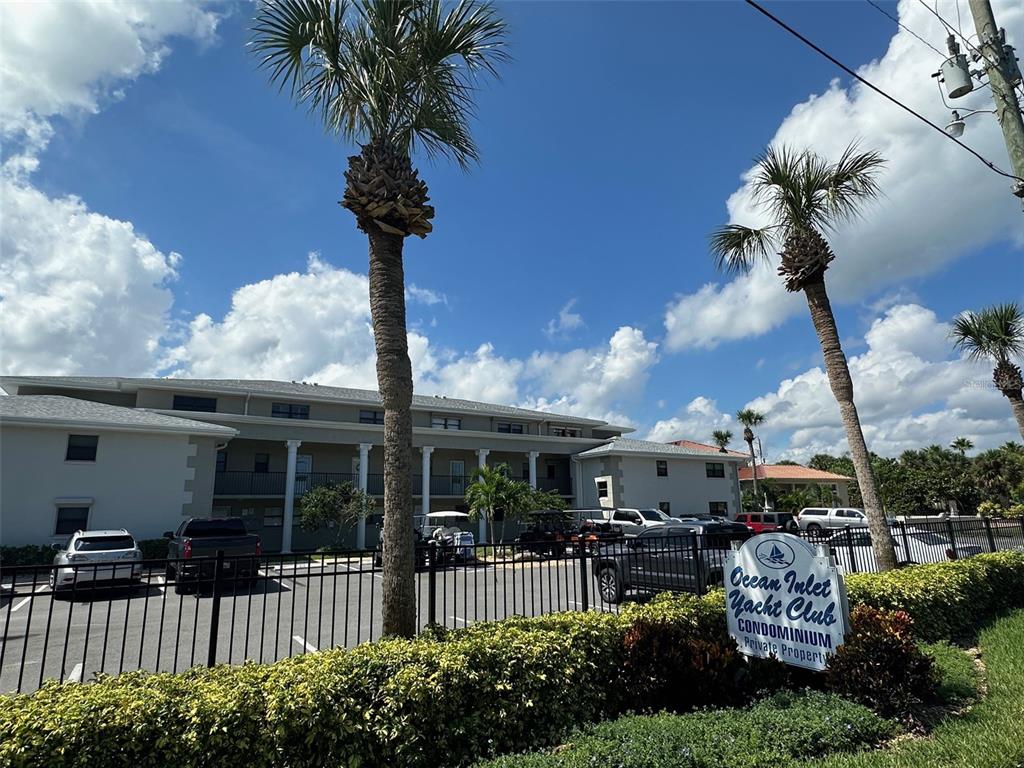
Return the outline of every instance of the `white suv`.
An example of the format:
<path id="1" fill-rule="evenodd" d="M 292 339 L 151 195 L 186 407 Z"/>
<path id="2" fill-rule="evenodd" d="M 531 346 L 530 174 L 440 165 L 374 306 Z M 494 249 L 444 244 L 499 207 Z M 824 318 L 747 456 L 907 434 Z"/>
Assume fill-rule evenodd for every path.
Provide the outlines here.
<path id="1" fill-rule="evenodd" d="M 797 520 L 800 529 L 808 531 L 821 531 L 827 529 L 841 529 L 847 527 L 867 527 L 867 520 L 862 510 L 851 508 L 819 508 L 804 508 L 798 513 Z"/>
<path id="2" fill-rule="evenodd" d="M 57 552 L 53 561 L 54 567 L 50 574 L 50 585 L 54 592 L 63 592 L 76 584 L 102 582 L 125 581 L 138 582 L 142 575 L 142 554 L 131 534 L 124 529 L 114 530 L 77 531 L 62 545 L 54 545 Z"/>

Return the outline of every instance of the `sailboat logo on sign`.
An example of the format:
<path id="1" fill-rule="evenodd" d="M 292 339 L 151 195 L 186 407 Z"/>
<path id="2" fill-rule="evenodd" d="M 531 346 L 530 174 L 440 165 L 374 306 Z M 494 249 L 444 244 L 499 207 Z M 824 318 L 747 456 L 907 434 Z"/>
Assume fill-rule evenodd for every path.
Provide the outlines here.
<path id="1" fill-rule="evenodd" d="M 775 569 L 783 569 L 789 567 L 795 561 L 795 554 L 792 548 L 785 542 L 774 538 L 758 545 L 755 550 L 755 557 L 762 564 Z"/>

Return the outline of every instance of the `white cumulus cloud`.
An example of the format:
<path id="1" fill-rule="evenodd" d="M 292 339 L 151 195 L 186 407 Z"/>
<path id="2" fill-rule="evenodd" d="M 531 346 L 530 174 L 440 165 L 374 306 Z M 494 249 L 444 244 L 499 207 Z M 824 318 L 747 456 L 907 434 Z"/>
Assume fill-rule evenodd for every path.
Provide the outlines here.
<path id="1" fill-rule="evenodd" d="M 572 298 L 560 309 L 558 315 L 550 320 L 544 330 L 545 334 L 550 338 L 567 338 L 571 331 L 577 330 L 585 325 L 581 315 L 571 311 L 577 302 L 577 298 Z"/>
<path id="2" fill-rule="evenodd" d="M 687 439 L 711 444 L 711 433 L 718 429 L 730 429 L 735 432 L 735 424 L 731 415 L 720 411 L 715 400 L 702 396 L 698 396 L 692 400 L 676 415 L 670 418 L 657 421 L 644 439 L 660 442 L 669 442 L 680 439 Z M 738 435 L 734 434 L 734 440 Z"/>

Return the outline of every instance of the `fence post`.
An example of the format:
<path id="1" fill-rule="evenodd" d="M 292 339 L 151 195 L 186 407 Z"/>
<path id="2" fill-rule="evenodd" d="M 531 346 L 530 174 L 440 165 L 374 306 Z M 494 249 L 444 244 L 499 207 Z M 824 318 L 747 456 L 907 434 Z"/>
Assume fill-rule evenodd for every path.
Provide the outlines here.
<path id="1" fill-rule="evenodd" d="M 846 525 L 845 528 L 847 548 L 851 563 L 851 572 L 856 573 L 858 570 L 856 559 L 856 552 L 854 548 L 852 536 L 852 529 L 850 525 Z"/>
<path id="2" fill-rule="evenodd" d="M 945 521 L 948 535 L 950 542 L 952 555 L 954 560 L 959 559 L 959 557 L 952 521 L 947 517 Z"/>
<path id="3" fill-rule="evenodd" d="M 906 525 L 905 521 L 899 521 L 899 525 L 904 549 L 904 562 L 911 562 L 911 556 L 909 542 L 909 538 L 907 534 Z"/>
<path id="4" fill-rule="evenodd" d="M 586 543 L 583 536 L 579 536 L 579 559 L 581 592 L 581 607 L 584 612 L 589 611 L 589 576 L 587 566 L 587 550 Z"/>
<path id="5" fill-rule="evenodd" d="M 437 553 L 437 542 L 433 540 L 429 542 L 427 554 L 429 556 L 428 573 L 428 625 L 434 625 L 437 623 L 436 618 L 436 575 Z"/>
<path id="6" fill-rule="evenodd" d="M 691 556 L 693 560 L 696 581 L 697 593 L 701 597 L 704 593 L 704 583 L 702 571 L 702 560 L 700 556 L 700 548 L 698 545 L 698 534 L 694 533 L 691 536 Z"/>
<path id="7" fill-rule="evenodd" d="M 990 518 L 986 517 L 982 517 L 986 531 L 990 552 L 995 552 L 996 548 Z"/>
<path id="8" fill-rule="evenodd" d="M 221 573 L 223 569 L 224 557 L 224 550 L 217 550 L 214 569 L 213 588 L 213 594 L 211 606 L 210 631 L 208 648 L 207 667 L 213 667 L 216 663 L 217 637 L 218 633 L 221 593 Z M 201 565 L 197 587 L 197 593 L 201 587 Z"/>

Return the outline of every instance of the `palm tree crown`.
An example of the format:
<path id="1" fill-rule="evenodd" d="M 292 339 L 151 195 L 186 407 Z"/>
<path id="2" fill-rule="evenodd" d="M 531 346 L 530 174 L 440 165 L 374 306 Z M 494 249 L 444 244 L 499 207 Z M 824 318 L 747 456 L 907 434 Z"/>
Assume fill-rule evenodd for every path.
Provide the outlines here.
<path id="1" fill-rule="evenodd" d="M 736 417 L 737 421 L 744 426 L 744 440 L 750 443 L 753 439 L 753 427 L 757 426 L 763 423 L 765 419 L 765 415 L 750 408 L 746 408 L 737 412 Z"/>
<path id="2" fill-rule="evenodd" d="M 957 437 L 951 442 L 950 447 L 954 450 L 958 452 L 963 456 L 969 450 L 973 449 L 974 445 L 970 439 L 965 437 Z"/>
<path id="3" fill-rule="evenodd" d="M 712 434 L 713 440 L 721 452 L 725 453 L 728 445 L 732 441 L 733 433 L 729 430 L 720 430 L 714 430 Z"/>
<path id="4" fill-rule="evenodd" d="M 751 184 L 755 201 L 768 213 L 773 222 L 759 229 L 732 223 L 720 228 L 711 235 L 711 249 L 720 270 L 736 272 L 749 271 L 758 259 L 770 259 L 770 250 L 781 245 L 783 250 L 779 274 L 786 278 L 787 290 L 801 290 L 805 282 L 820 278 L 834 256 L 821 233 L 858 217 L 866 203 L 879 195 L 877 175 L 885 161 L 874 151 L 859 152 L 852 143 L 834 164 L 809 150 L 797 151 L 784 146 L 767 148 L 758 160 Z"/>
<path id="5" fill-rule="evenodd" d="M 318 115 L 327 129 L 355 142 L 384 141 L 407 155 L 421 147 L 428 156 L 443 155 L 464 166 L 478 159 L 478 150 L 469 130 L 475 91 L 482 75 L 498 77 L 496 65 L 508 57 L 504 46 L 506 26 L 489 3 L 465 0 L 449 7 L 436 0 L 266 0 L 256 13 L 250 44 L 273 83 L 290 91 L 293 99 Z"/>

